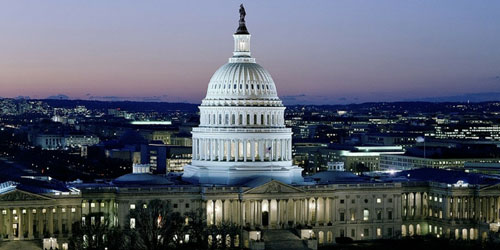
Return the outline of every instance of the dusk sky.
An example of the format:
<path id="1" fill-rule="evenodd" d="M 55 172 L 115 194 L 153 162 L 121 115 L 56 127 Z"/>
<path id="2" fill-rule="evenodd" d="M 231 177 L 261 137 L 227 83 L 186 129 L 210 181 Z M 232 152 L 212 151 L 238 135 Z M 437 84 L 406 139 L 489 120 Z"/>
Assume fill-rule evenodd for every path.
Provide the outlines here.
<path id="1" fill-rule="evenodd" d="M 133 100 L 185 101 L 198 104 L 205 95 L 209 79 L 218 67 L 225 63 L 232 54 L 234 33 L 238 25 L 238 9 L 241 2 L 245 4 L 247 26 L 252 36 L 252 56 L 273 75 L 280 96 L 289 101 L 322 104 L 380 101 L 393 101 L 474 93 L 500 92 L 500 1 L 443 1 L 341 1 L 337 0 L 311 1 L 269 0 L 235 1 L 224 0 L 210 1 L 100 1 L 13 0 L 0 2 L 0 97 L 29 96 L 36 99 L 63 93 L 73 99 L 105 99 L 110 96 Z"/>

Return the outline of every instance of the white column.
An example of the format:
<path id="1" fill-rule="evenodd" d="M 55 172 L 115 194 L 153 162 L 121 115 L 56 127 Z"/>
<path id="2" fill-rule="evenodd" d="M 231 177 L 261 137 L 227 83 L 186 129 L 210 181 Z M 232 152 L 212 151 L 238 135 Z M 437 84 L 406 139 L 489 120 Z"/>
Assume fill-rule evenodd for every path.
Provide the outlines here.
<path id="1" fill-rule="evenodd" d="M 279 140 L 281 153 L 280 154 L 280 160 L 284 161 L 285 159 L 285 144 L 283 140 L 284 139 L 281 139 Z"/>
<path id="2" fill-rule="evenodd" d="M 274 161 L 275 159 L 275 153 L 274 155 L 275 149 L 275 140 L 271 140 L 270 161 Z"/>
<path id="3" fill-rule="evenodd" d="M 226 161 L 230 161 L 231 147 L 230 147 L 231 145 L 230 140 L 225 140 L 224 142 L 226 148 L 227 146 L 226 155 Z"/>
<path id="4" fill-rule="evenodd" d="M 256 152 L 255 146 L 255 142 L 256 141 L 252 140 L 250 142 L 251 153 L 251 157 L 252 161 L 255 161 L 255 154 L 256 156 L 255 152 Z"/>
<path id="5" fill-rule="evenodd" d="M 246 162 L 247 160 L 247 140 L 243 140 L 243 161 Z"/>
<path id="6" fill-rule="evenodd" d="M 239 140 L 237 139 L 238 140 L 234 140 L 235 144 L 235 162 L 239 161 Z"/>
<path id="7" fill-rule="evenodd" d="M 259 145 L 259 157 L 260 161 L 264 161 L 264 142 L 261 140 L 258 141 Z"/>

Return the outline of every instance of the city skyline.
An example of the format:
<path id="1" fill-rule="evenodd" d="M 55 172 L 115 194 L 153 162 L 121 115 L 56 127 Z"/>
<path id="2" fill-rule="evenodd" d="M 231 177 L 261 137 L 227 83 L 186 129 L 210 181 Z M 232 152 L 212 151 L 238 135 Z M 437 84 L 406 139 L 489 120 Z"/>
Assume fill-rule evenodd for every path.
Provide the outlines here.
<path id="1" fill-rule="evenodd" d="M 369 3 L 350 1 L 323 1 L 313 4 L 297 1 L 250 2 L 243 1 L 248 11 L 247 26 L 253 38 L 252 49 L 260 64 L 269 70 L 285 103 L 333 104 L 378 101 L 402 101 L 477 93 L 500 92 L 500 51 L 496 47 L 500 40 L 497 24 L 500 19 L 496 14 L 493 1 L 476 4 L 455 1 L 407 3 L 388 1 Z M 231 55 L 232 38 L 228 35 L 236 30 L 237 13 L 233 11 L 240 3 L 235 1 L 203 2 L 153 2 L 135 5 L 131 2 L 85 2 L 66 3 L 55 1 L 36 4 L 20 1 L 1 8 L 0 25 L 5 37 L 0 43 L 2 54 L 0 75 L 1 97 L 29 96 L 35 99 L 62 94 L 74 99 L 175 101 L 197 103 L 205 96 L 205 90 L 213 71 Z"/>

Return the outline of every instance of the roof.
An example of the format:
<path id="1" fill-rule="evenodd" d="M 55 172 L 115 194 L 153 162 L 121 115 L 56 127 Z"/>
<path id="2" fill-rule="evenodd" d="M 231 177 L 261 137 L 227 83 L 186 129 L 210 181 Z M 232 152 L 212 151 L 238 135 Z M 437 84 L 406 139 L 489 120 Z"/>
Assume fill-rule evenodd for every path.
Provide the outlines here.
<path id="1" fill-rule="evenodd" d="M 405 178 L 409 181 L 427 181 L 443 183 L 448 184 L 455 184 L 460 181 L 473 185 L 490 185 L 500 183 L 500 177 L 489 175 L 482 174 L 468 173 L 461 171 L 430 168 L 421 168 L 417 169 L 398 172 L 393 175 L 394 178 Z"/>
<path id="2" fill-rule="evenodd" d="M 349 183 L 353 183 L 370 182 L 370 178 L 365 176 L 360 176 L 356 175 L 351 172 L 337 171 L 323 171 L 325 172 L 320 172 L 311 176 L 305 177 L 305 182 L 311 181 L 315 181 L 319 184 L 330 184 Z"/>
<path id="3" fill-rule="evenodd" d="M 156 185 L 170 185 L 175 184 L 165 176 L 149 174 L 150 173 L 131 173 L 119 177 L 113 180 L 113 184 L 120 185 L 145 185 L 149 186 Z"/>

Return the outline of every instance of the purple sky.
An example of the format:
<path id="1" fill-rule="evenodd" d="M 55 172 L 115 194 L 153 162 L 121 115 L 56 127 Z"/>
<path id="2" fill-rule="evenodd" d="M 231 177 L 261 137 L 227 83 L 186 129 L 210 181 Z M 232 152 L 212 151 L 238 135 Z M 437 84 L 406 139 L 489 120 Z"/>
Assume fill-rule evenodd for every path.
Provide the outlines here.
<path id="1" fill-rule="evenodd" d="M 287 100 L 314 103 L 341 103 L 375 101 L 390 101 L 429 97 L 459 95 L 465 93 L 500 92 L 500 1 L 427 0 L 423 1 L 331 1 L 252 0 L 244 1 L 247 11 L 247 26 L 252 36 L 252 52 L 258 63 L 270 71 L 277 85 L 279 94 Z M 111 96 L 133 99 L 149 98 L 170 101 L 185 101 L 197 103 L 205 96 L 207 84 L 213 72 L 232 55 L 232 34 L 237 28 L 239 1 L 220 0 L 216 1 L 115 1 L 17 0 L 0 2 L 0 97 L 29 96 L 39 98 L 60 94 L 83 99 Z"/>

